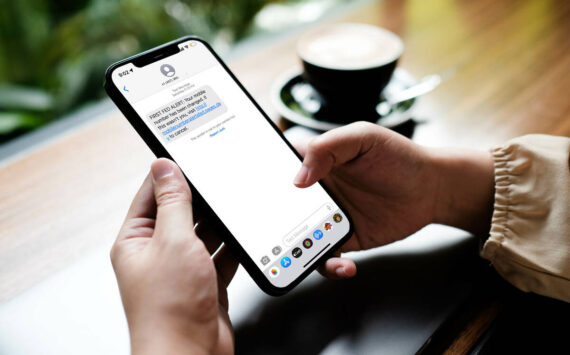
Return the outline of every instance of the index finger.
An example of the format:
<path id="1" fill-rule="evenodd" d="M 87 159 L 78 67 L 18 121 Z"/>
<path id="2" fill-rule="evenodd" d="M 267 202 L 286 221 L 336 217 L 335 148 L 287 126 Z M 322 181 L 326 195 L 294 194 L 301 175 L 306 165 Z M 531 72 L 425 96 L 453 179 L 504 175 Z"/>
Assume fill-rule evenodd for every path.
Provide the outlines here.
<path id="1" fill-rule="evenodd" d="M 376 136 L 373 131 L 382 129 L 378 126 L 370 123 L 358 122 L 353 124 L 329 131 L 311 140 L 306 148 L 305 156 L 302 167 L 295 179 L 294 184 L 299 187 L 307 187 L 327 176 L 333 168 L 348 162 L 365 153 L 375 145 Z"/>
<path id="2" fill-rule="evenodd" d="M 135 196 L 126 215 L 126 219 L 141 218 L 154 218 L 156 215 L 156 202 L 155 202 L 152 184 L 152 178 L 149 172 Z"/>

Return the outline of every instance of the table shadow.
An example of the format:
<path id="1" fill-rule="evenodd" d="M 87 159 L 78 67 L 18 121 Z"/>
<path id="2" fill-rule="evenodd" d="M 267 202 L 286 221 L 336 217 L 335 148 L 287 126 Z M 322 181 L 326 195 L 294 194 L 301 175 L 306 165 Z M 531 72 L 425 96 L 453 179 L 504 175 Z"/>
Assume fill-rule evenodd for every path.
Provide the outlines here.
<path id="1" fill-rule="evenodd" d="M 460 307 L 473 291 L 484 269 L 489 269 L 487 263 L 478 258 L 476 239 L 470 238 L 444 248 L 418 253 L 404 253 L 378 257 L 357 263 L 359 275 L 349 280 L 327 280 L 323 278 L 307 287 L 301 287 L 284 296 L 265 303 L 245 322 L 236 329 L 236 354 L 292 354 L 383 353 L 416 353 L 448 316 Z"/>

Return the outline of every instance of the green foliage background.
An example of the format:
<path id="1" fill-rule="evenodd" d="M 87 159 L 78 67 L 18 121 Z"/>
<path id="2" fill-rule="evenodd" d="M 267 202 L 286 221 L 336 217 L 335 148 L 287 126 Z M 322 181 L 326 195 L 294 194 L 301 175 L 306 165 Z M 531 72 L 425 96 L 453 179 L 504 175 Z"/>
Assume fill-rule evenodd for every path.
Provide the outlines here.
<path id="1" fill-rule="evenodd" d="M 102 83 L 104 70 L 112 62 L 187 34 L 196 34 L 215 43 L 230 43 L 249 34 L 253 17 L 269 0 L 88 0 L 0 0 L 0 143 L 40 126 L 75 109 L 83 103 L 104 97 Z"/>

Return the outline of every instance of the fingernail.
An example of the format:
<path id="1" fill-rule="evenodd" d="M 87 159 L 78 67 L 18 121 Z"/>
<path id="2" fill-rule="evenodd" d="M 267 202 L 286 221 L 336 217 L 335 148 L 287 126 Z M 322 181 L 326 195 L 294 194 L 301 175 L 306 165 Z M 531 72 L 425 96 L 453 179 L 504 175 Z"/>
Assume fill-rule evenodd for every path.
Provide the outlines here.
<path id="1" fill-rule="evenodd" d="M 153 164 L 151 168 L 153 178 L 156 182 L 162 178 L 172 175 L 174 173 L 172 165 L 166 162 L 159 162 L 154 164 Z"/>
<path id="2" fill-rule="evenodd" d="M 340 267 L 335 270 L 335 271 L 338 276 L 344 276 L 345 274 L 345 269 L 344 267 Z"/>
<path id="3" fill-rule="evenodd" d="M 296 176 L 295 175 L 294 181 L 293 181 L 295 185 L 303 184 L 307 179 L 308 177 L 308 168 L 303 165 L 300 169 Z"/>

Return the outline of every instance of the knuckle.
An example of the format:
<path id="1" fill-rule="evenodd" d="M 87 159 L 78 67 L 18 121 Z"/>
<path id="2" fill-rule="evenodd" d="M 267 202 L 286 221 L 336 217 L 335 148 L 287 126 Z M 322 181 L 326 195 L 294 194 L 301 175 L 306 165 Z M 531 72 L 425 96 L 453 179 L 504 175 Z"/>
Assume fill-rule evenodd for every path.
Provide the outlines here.
<path id="1" fill-rule="evenodd" d="M 308 144 L 308 151 L 314 154 L 319 154 L 323 152 L 326 148 L 325 140 L 322 139 L 320 135 L 311 139 Z"/>
<path id="2" fill-rule="evenodd" d="M 191 198 L 189 189 L 179 183 L 163 185 L 156 193 L 156 197 L 155 195 L 157 205 L 163 206 L 175 203 L 186 202 L 191 202 Z"/>
<path id="3" fill-rule="evenodd" d="M 384 128 L 380 126 L 371 122 L 359 121 L 359 122 L 352 123 L 350 128 L 352 131 L 364 136 L 371 134 L 375 134 L 383 129 Z"/>
<path id="4" fill-rule="evenodd" d="M 359 122 L 355 122 L 351 124 L 358 129 L 369 130 L 369 129 L 373 129 L 379 125 L 374 124 L 370 122 L 362 121 L 357 121 Z"/>
<path id="5" fill-rule="evenodd" d="M 116 243 L 114 243 L 110 250 L 109 254 L 111 262 L 114 268 L 120 256 L 120 248 L 118 244 Z"/>
<path id="6" fill-rule="evenodd" d="M 309 150 L 313 156 L 314 161 L 322 163 L 327 163 L 330 161 L 334 165 L 335 160 L 336 160 L 334 152 L 335 148 L 335 141 L 328 138 L 324 136 L 319 136 L 314 138 L 313 138 L 309 144 Z"/>

